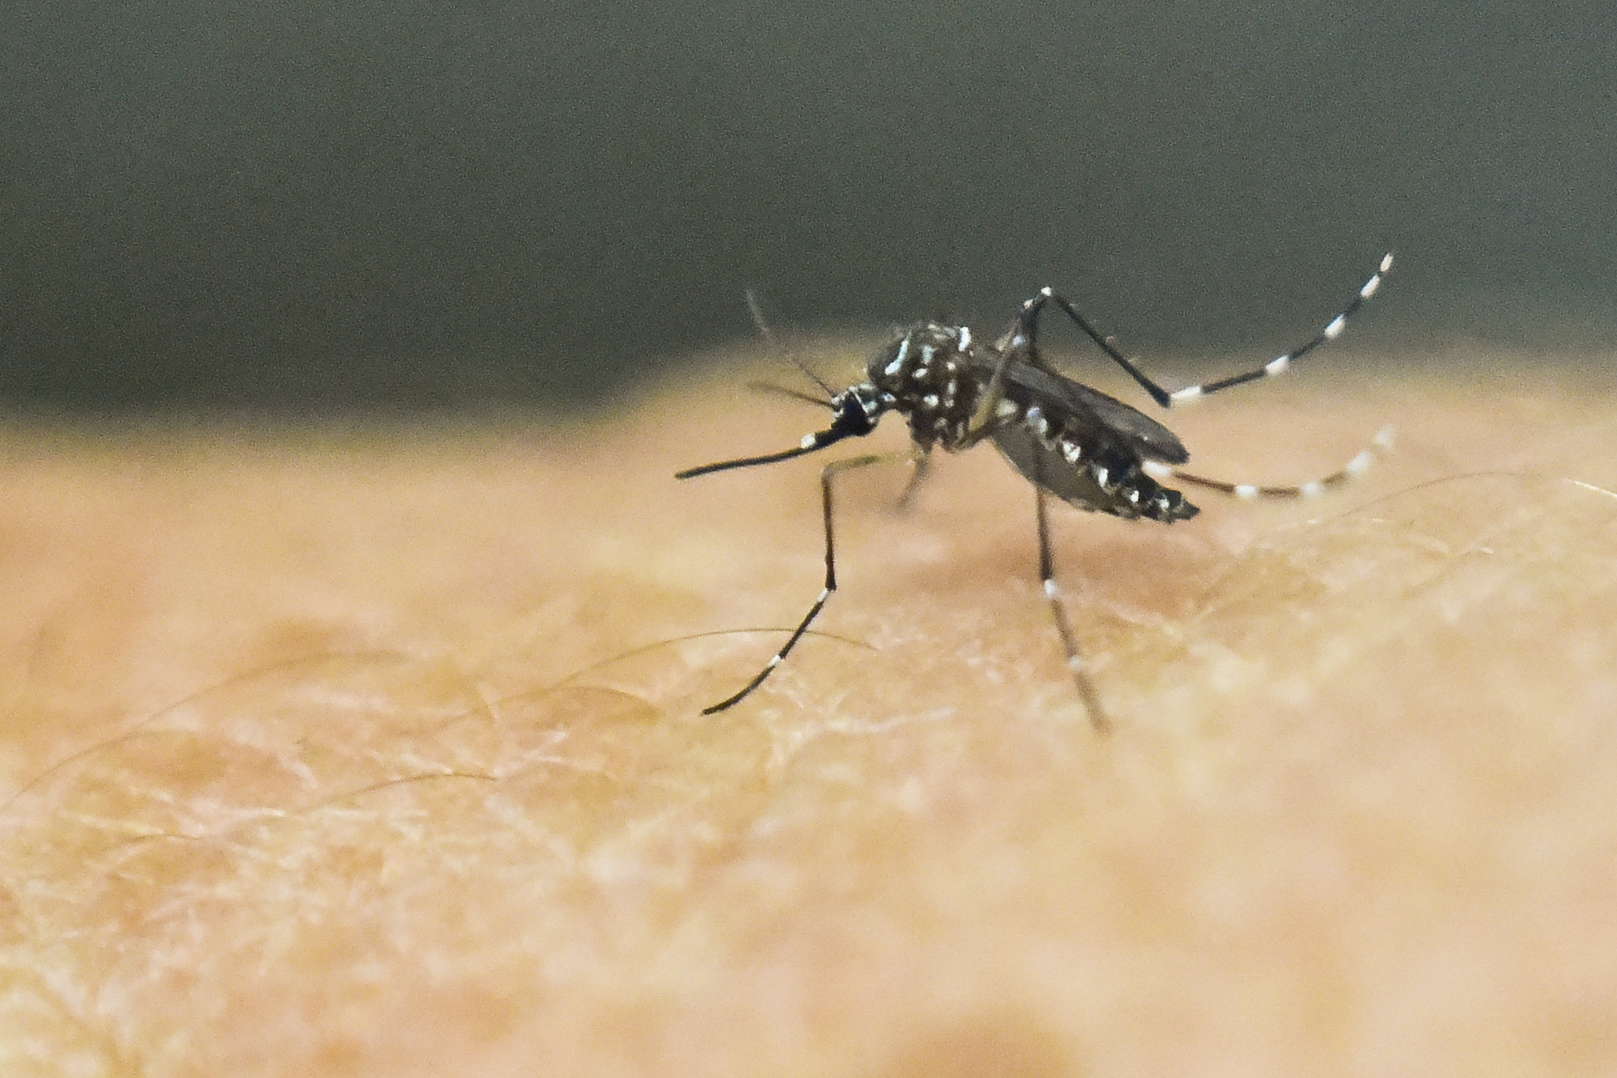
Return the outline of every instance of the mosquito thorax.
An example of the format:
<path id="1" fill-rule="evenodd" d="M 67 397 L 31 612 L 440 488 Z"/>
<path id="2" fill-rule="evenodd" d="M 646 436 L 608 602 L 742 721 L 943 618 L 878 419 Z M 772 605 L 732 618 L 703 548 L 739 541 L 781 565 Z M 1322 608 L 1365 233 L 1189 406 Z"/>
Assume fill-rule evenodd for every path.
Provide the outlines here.
<path id="1" fill-rule="evenodd" d="M 914 440 L 923 449 L 939 443 L 948 450 L 962 443 L 981 387 L 970 364 L 973 344 L 970 328 L 947 326 L 930 322 L 913 325 L 873 357 L 867 371 L 871 386 L 892 398 L 891 407 L 907 416 Z"/>

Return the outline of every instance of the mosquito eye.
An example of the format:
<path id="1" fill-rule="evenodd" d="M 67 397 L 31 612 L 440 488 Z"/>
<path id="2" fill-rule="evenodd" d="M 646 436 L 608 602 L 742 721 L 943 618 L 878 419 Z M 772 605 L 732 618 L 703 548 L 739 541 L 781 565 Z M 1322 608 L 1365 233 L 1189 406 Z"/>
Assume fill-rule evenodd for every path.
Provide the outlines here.
<path id="1" fill-rule="evenodd" d="M 875 423 L 872 413 L 874 409 L 858 394 L 850 391 L 842 396 L 837 404 L 834 426 L 855 435 L 867 434 L 874 429 Z"/>

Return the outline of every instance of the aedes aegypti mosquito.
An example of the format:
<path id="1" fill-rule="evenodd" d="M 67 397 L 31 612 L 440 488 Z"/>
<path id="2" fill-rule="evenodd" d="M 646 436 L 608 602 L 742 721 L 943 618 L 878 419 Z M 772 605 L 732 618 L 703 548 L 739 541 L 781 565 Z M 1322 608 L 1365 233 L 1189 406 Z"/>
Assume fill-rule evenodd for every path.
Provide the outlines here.
<path id="1" fill-rule="evenodd" d="M 740 691 L 704 709 L 704 715 L 728 709 L 756 689 L 788 656 L 836 589 L 832 481 L 840 473 L 887 461 L 911 459 L 917 466 L 905 499 L 924 473 L 933 447 L 958 453 L 988 438 L 1035 489 L 1040 578 L 1080 695 L 1097 730 L 1110 725 L 1078 648 L 1055 579 L 1046 501 L 1051 494 L 1083 510 L 1169 523 L 1194 517 L 1200 509 L 1159 480 L 1173 479 L 1241 498 L 1310 496 L 1361 473 L 1374 459 L 1368 448 L 1332 475 L 1300 485 L 1273 487 L 1223 482 L 1179 470 L 1190 456 L 1173 432 L 1130 406 L 1059 373 L 1042 358 L 1037 347 L 1038 318 L 1052 303 L 1165 409 L 1286 371 L 1297 359 L 1341 335 L 1349 318 L 1376 292 L 1394 262 L 1388 253 L 1354 298 L 1308 342 L 1260 366 L 1232 376 L 1169 392 L 1144 373 L 1064 298 L 1047 287 L 1026 301 L 1004 334 L 991 345 L 975 340 L 968 327 L 925 322 L 910 325 L 870 359 L 865 380 L 837 393 L 802 363 L 797 364 L 826 397 L 801 396 L 832 410 L 829 428 L 805 436 L 796 447 L 767 455 L 718 462 L 677 472 L 676 479 L 778 462 L 826 448 L 844 439 L 870 434 L 885 413 L 897 412 L 908 420 L 913 445 L 906 453 L 859 456 L 827 464 L 821 475 L 826 571 L 822 591 L 785 644 Z M 767 337 L 768 331 L 754 305 L 755 319 Z M 1385 447 L 1390 436 L 1386 431 L 1375 440 Z"/>

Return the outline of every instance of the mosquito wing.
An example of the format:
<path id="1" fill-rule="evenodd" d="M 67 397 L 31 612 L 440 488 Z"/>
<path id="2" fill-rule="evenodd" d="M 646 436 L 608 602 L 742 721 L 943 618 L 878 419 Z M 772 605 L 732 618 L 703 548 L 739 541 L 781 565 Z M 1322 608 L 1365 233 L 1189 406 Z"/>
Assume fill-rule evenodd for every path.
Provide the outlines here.
<path id="1" fill-rule="evenodd" d="M 1028 480 L 1075 507 L 1089 511 L 1116 512 L 1115 500 L 1097 481 L 1092 469 L 1071 466 L 1058 451 L 1043 443 L 1035 433 L 1023 423 L 1002 425 L 992 436 L 996 446 L 1009 463 Z"/>
<path id="2" fill-rule="evenodd" d="M 1134 408 L 1078 382 L 1025 362 L 1013 362 L 1005 373 L 1004 396 L 1023 409 L 1036 404 L 1053 426 L 1098 452 L 1182 465 L 1190 458 L 1186 449 L 1170 430 Z M 993 435 L 998 442 L 1002 432 L 1018 424 L 1012 423 Z"/>
<path id="3" fill-rule="evenodd" d="M 1051 428 L 1045 435 L 1025 418 L 1006 418 L 990 435 L 1001 453 L 1027 479 L 1077 508 L 1134 519 L 1142 516 L 1168 523 L 1190 518 L 1198 511 L 1177 492 L 1162 487 L 1140 468 L 1147 459 L 1178 464 L 1189 459 L 1185 448 L 1169 430 L 1127 405 L 1072 380 L 1028 364 L 1016 364 L 1007 371 L 1005 394 L 1025 417 L 1027 409 L 1036 405 Z M 1066 455 L 1076 448 L 1077 457 Z"/>

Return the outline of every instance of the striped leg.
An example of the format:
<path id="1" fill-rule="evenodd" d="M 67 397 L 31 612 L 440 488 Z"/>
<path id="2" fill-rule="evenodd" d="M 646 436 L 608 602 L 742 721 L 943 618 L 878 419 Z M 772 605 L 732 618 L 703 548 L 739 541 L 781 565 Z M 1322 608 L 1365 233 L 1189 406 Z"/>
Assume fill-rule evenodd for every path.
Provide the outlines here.
<path id="1" fill-rule="evenodd" d="M 1174 480 L 1212 490 L 1244 500 L 1263 498 L 1287 499 L 1312 497 L 1353 480 L 1369 468 L 1375 461 L 1379 452 L 1392 449 L 1395 431 L 1389 427 L 1379 432 L 1369 445 L 1338 470 L 1318 479 L 1295 485 L 1268 486 L 1230 482 L 1194 474 L 1157 462 L 1146 462 L 1141 469 L 1158 480 Z"/>
<path id="2" fill-rule="evenodd" d="M 823 588 L 807 613 L 785 644 L 744 688 L 725 699 L 702 710 L 705 716 L 728 709 L 749 695 L 781 664 L 792 649 L 805 634 L 837 587 L 835 568 L 832 479 L 842 472 L 883 463 L 912 459 L 912 452 L 902 452 L 894 454 L 874 454 L 837 461 L 825 466 L 821 476 L 823 515 L 825 535 L 825 576 Z"/>
<path id="3" fill-rule="evenodd" d="M 1169 395 L 1169 406 L 1185 404 L 1216 392 L 1263 378 L 1276 376 L 1286 371 L 1295 361 L 1324 343 L 1334 340 L 1343 334 L 1347 322 L 1376 291 L 1393 264 L 1393 255 L 1389 253 L 1382 258 L 1377 271 L 1361 287 L 1351 302 L 1339 313 L 1311 340 L 1255 369 L 1215 381 L 1184 388 Z"/>
<path id="4" fill-rule="evenodd" d="M 1038 317 L 1046 301 L 1053 303 L 1061 310 L 1116 363 L 1120 366 L 1162 407 L 1169 408 L 1186 404 L 1211 394 L 1256 380 L 1281 374 L 1296 361 L 1321 345 L 1342 336 L 1348 321 L 1377 290 L 1393 265 L 1393 256 L 1389 253 L 1382 258 L 1376 271 L 1360 288 L 1356 296 L 1309 341 L 1257 368 L 1218 380 L 1188 387 L 1170 393 L 1144 373 L 1081 315 L 1069 301 L 1046 288 L 1037 296 L 1027 302 L 1009 342 L 1018 345 L 1031 345 L 1036 337 Z"/>
<path id="5" fill-rule="evenodd" d="M 1066 656 L 1067 664 L 1074 677 L 1079 695 L 1097 733 L 1110 733 L 1111 722 L 1103 707 L 1098 693 L 1088 675 L 1085 661 L 1078 648 L 1055 575 L 1047 514 L 1047 498 L 1044 486 L 1035 480 L 1037 526 L 1039 547 L 1039 574 Z"/>

